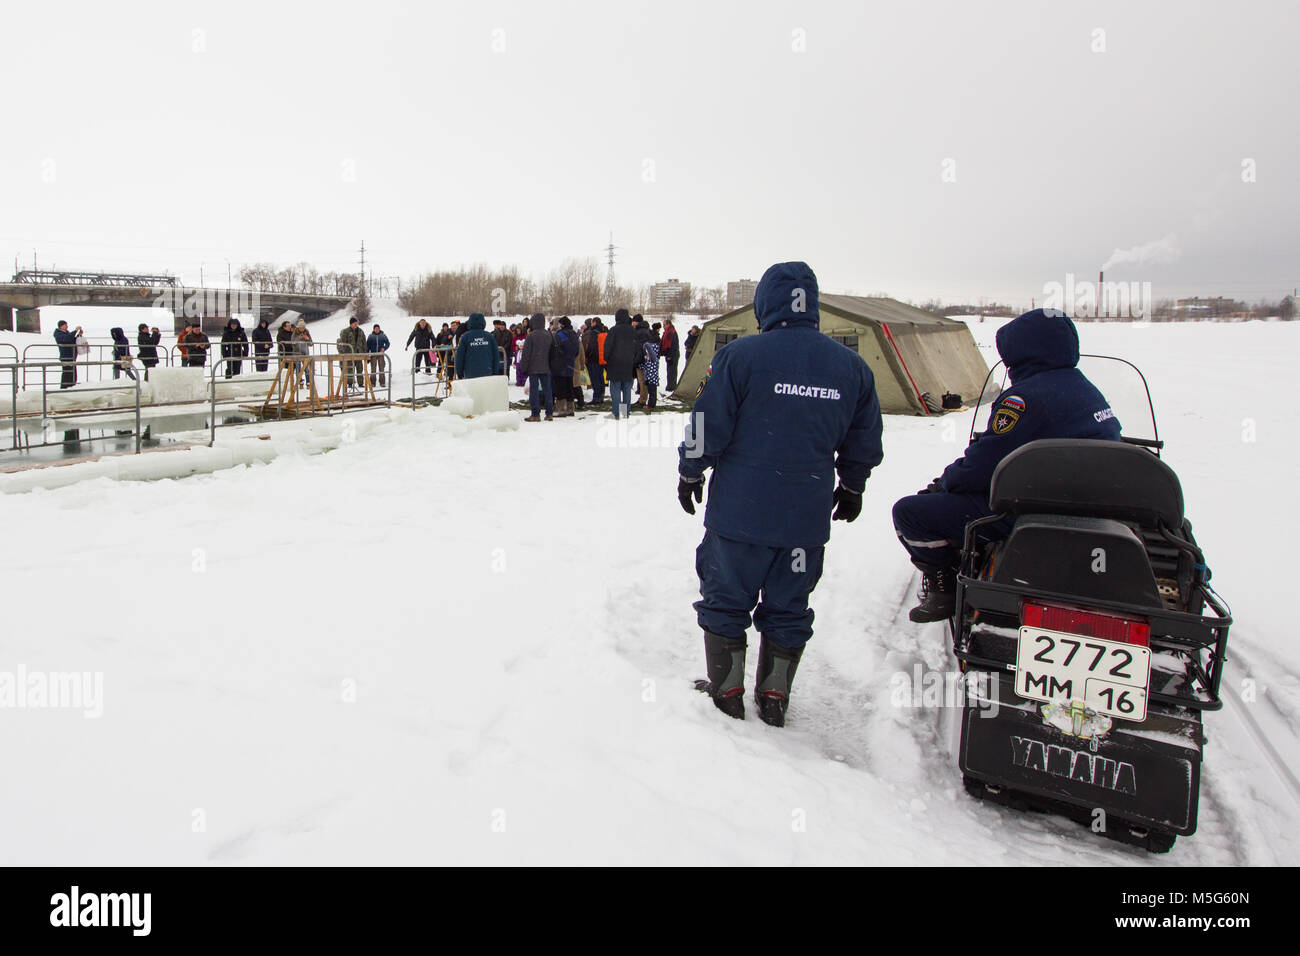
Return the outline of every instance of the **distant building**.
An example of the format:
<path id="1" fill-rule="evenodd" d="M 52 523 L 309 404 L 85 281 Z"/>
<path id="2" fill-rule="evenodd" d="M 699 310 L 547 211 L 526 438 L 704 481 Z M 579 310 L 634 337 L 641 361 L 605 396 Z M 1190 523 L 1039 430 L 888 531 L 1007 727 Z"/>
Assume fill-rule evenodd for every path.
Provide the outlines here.
<path id="1" fill-rule="evenodd" d="M 683 310 L 689 308 L 691 304 L 691 284 L 683 283 L 674 278 L 664 282 L 652 284 L 649 292 L 649 309 L 656 311 Z"/>
<path id="2" fill-rule="evenodd" d="M 748 278 L 736 281 L 728 282 L 726 289 L 726 308 L 730 311 L 753 303 L 757 282 Z"/>
<path id="3" fill-rule="evenodd" d="M 1235 310 L 1237 305 L 1233 299 L 1222 297 L 1191 297 L 1177 300 L 1176 309 L 1180 311 L 1201 314 L 1220 315 L 1229 313 Z"/>

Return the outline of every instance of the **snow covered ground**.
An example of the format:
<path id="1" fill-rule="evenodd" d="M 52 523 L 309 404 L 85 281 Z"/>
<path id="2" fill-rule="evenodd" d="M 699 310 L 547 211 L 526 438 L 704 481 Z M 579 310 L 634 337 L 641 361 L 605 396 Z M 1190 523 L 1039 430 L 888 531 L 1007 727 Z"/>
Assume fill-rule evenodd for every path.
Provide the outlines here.
<path id="1" fill-rule="evenodd" d="M 134 482 L 100 478 L 49 491 L 0 496 L 0 577 L 8 610 L 0 672 L 102 674 L 102 693 L 89 708 L 16 708 L 0 711 L 10 773 L 0 798 L 0 864 L 428 863 L 1059 864 L 1300 864 L 1300 799 L 1292 774 L 1300 760 L 1300 646 L 1285 623 L 1286 546 L 1298 537 L 1294 510 L 1282 502 L 1296 475 L 1295 414 L 1284 395 L 1300 342 L 1300 323 L 1243 325 L 1081 326 L 1085 349 L 1130 357 L 1148 374 L 1169 462 L 1180 474 L 1196 532 L 1235 615 L 1224 712 L 1209 715 L 1199 832 L 1163 857 L 1109 843 L 1066 821 L 973 803 L 964 793 L 944 729 L 951 711 L 893 706 L 898 674 L 951 668 L 944 628 L 905 620 L 915 578 L 891 532 L 888 508 L 960 453 L 970 419 L 887 418 L 884 463 L 871 478 L 861 519 L 835 528 L 816 595 L 817 633 L 802 663 L 786 729 L 724 719 L 690 684 L 703 670 L 692 555 L 702 527 L 675 502 L 676 415 L 641 418 L 625 433 L 595 414 L 507 431 L 471 428 L 441 411 L 367 412 L 314 424 L 269 462 L 178 480 Z M 994 324 L 972 326 L 982 345 L 991 346 Z M 385 326 L 399 349 L 409 324 Z"/>

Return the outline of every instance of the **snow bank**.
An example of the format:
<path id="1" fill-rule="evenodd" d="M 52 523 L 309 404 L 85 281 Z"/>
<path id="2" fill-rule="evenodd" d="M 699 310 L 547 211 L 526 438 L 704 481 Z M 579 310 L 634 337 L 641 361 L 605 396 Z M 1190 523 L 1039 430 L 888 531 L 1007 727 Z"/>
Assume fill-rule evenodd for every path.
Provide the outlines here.
<path id="1" fill-rule="evenodd" d="M 149 382 L 142 385 L 142 393 L 148 389 L 148 401 L 162 403 L 196 401 L 206 396 L 207 378 L 204 369 L 193 367 L 159 367 L 151 371 Z"/>
<path id="2" fill-rule="evenodd" d="M 82 383 L 67 389 L 48 388 L 44 398 L 44 407 L 53 413 L 71 409 L 96 409 L 122 407 L 134 407 L 136 400 L 136 385 L 128 379 L 97 383 Z M 17 394 L 17 409 L 19 414 L 41 413 L 43 400 L 40 388 L 30 388 Z M 141 402 L 145 401 L 145 385 L 141 385 Z"/>
<path id="3" fill-rule="evenodd" d="M 145 405 L 209 401 L 210 397 L 210 372 L 204 368 L 186 367 L 158 367 L 151 370 L 149 382 L 140 382 L 140 402 Z M 53 412 L 75 409 L 97 409 L 134 407 L 136 399 L 136 386 L 128 377 L 115 380 L 79 384 L 67 389 L 48 388 L 45 394 L 45 408 Z M 221 401 L 265 396 L 276 376 L 270 371 L 217 380 L 217 399 Z M 42 395 L 38 386 L 19 393 L 17 399 L 18 412 L 22 414 L 39 413 L 42 408 Z"/>
<path id="4" fill-rule="evenodd" d="M 481 415 L 493 412 L 506 412 L 509 408 L 508 382 L 506 376 L 487 376 L 478 378 L 457 380 L 452 383 L 452 397 L 444 401 L 441 406 L 454 414 L 468 414 Z M 464 402 L 467 398 L 470 403 L 468 413 L 457 410 L 465 407 Z M 453 402 L 458 403 L 453 407 L 448 406 Z"/>
<path id="5" fill-rule="evenodd" d="M 40 489 L 60 488 L 98 478 L 138 481 L 182 478 L 257 462 L 267 462 L 281 455 L 308 456 L 321 454 L 363 439 L 385 426 L 396 426 L 455 437 L 491 431 L 518 431 L 522 416 L 512 411 L 491 412 L 466 418 L 463 409 L 455 413 L 446 409 L 447 400 L 440 406 L 413 410 L 396 406 L 382 410 L 359 411 L 342 415 L 278 422 L 261 422 L 217 429 L 215 446 L 208 448 L 209 430 L 172 433 L 169 437 L 179 444 L 191 443 L 198 447 L 152 450 L 141 455 L 114 455 L 88 461 L 32 468 L 12 473 L 0 473 L 0 494 L 18 494 Z M 469 403 L 467 397 L 455 401 Z"/>
<path id="6" fill-rule="evenodd" d="M 0 790 L 0 816 L 21 821 L 0 845 L 0 864 L 570 864 L 1271 865 L 1300 863 L 1300 813 L 1237 712 L 1243 680 L 1259 690 L 1249 713 L 1285 757 L 1297 754 L 1296 728 L 1269 722 L 1272 709 L 1296 707 L 1300 660 L 1287 609 L 1296 514 L 1278 504 L 1278 477 L 1296 472 L 1295 410 L 1276 396 L 1300 349 L 1299 324 L 1208 328 L 1080 326 L 1084 350 L 1129 356 L 1148 373 L 1168 450 L 1219 588 L 1236 610 L 1223 711 L 1208 716 L 1199 832 L 1163 858 L 1113 844 L 1059 817 L 1018 813 L 968 800 L 946 735 L 953 712 L 894 699 L 898 677 L 954 670 L 945 628 L 906 621 L 916 578 L 894 536 L 888 511 L 960 453 L 970 416 L 886 417 L 884 462 L 871 475 L 861 518 L 834 526 L 817 592 L 815 634 L 800 667 L 786 729 L 722 718 L 690 682 L 704 675 L 693 558 L 703 527 L 676 504 L 677 437 L 654 429 L 614 442 L 593 413 L 505 435 L 520 413 L 459 417 L 435 408 L 352 413 L 330 419 L 220 429 L 217 442 L 277 450 L 271 462 L 178 481 L 97 482 L 0 500 L 0 526 L 22 549 L 6 566 L 6 668 L 103 673 L 103 717 L 89 721 L 73 711 L 5 710 L 7 758 L 23 782 Z M 974 328 L 981 345 L 991 348 L 992 322 Z M 188 824 L 199 807 L 207 824 L 199 833 Z"/>
<path id="7" fill-rule="evenodd" d="M 96 460 L 63 466 L 53 466 L 0 475 L 0 494 L 16 494 L 41 489 L 50 490 L 98 478 L 128 481 L 153 481 L 163 479 L 175 479 L 213 472 L 255 462 L 267 462 L 276 457 L 278 450 L 267 442 L 245 441 L 241 443 L 211 447 L 201 446 L 168 451 L 158 450 L 139 455 L 134 454 L 106 456 Z"/>
<path id="8" fill-rule="evenodd" d="M 464 395 L 458 396 L 454 395 L 445 399 L 438 407 L 441 412 L 464 418 L 468 418 L 475 412 L 475 403 L 473 398 Z"/>

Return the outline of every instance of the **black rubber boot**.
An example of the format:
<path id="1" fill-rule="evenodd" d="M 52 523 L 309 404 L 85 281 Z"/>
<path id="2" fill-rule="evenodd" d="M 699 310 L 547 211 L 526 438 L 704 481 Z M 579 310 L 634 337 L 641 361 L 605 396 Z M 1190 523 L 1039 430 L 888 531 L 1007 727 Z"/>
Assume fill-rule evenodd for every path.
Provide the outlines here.
<path id="1" fill-rule="evenodd" d="M 918 623 L 926 623 L 946 620 L 951 618 L 955 612 L 956 594 L 956 573 L 955 568 L 916 564 L 923 573 L 918 604 L 909 611 L 909 620 Z"/>
<path id="2" fill-rule="evenodd" d="M 708 681 L 701 689 L 708 693 L 718 709 L 729 716 L 738 719 L 744 719 L 744 679 L 747 642 L 744 638 L 731 639 L 705 631 L 704 635 Z"/>
<path id="3" fill-rule="evenodd" d="M 779 646 L 763 637 L 760 644 L 759 657 L 755 680 L 755 699 L 758 706 L 760 719 L 771 726 L 783 727 L 793 681 L 804 647 L 792 650 Z"/>

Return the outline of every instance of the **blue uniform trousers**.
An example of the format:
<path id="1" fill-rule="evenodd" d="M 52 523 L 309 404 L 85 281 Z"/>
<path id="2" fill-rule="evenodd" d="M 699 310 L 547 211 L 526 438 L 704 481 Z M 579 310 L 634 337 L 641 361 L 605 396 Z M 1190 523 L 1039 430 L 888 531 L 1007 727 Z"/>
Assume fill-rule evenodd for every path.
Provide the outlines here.
<path id="1" fill-rule="evenodd" d="M 905 497 L 895 503 L 892 514 L 895 530 L 903 546 L 917 563 L 941 567 L 957 567 L 967 523 L 990 514 L 987 493 L 973 494 L 936 492 Z M 982 538 L 1004 537 L 1010 527 L 1010 522 L 998 522 L 983 529 Z"/>
<path id="2" fill-rule="evenodd" d="M 696 568 L 700 583 L 701 599 L 694 604 L 699 625 L 707 631 L 728 638 L 744 638 L 751 621 L 756 629 L 770 641 L 790 650 L 801 648 L 811 638 L 814 613 L 808 606 L 808 601 L 822 574 L 824 547 L 789 548 L 743 543 L 707 531 L 696 553 Z"/>

